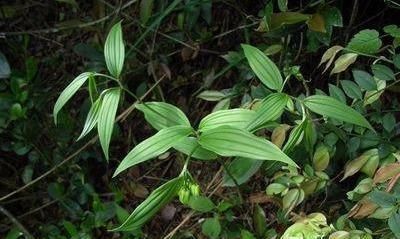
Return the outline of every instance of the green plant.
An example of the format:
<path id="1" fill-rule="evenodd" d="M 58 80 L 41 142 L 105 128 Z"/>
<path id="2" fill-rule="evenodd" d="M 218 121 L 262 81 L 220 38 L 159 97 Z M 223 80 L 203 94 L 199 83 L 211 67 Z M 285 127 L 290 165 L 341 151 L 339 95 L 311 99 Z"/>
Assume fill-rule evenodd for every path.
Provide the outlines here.
<path id="1" fill-rule="evenodd" d="M 141 142 L 132 149 L 121 162 L 114 173 L 114 177 L 133 166 L 156 157 L 173 148 L 187 156 L 180 176 L 169 181 L 152 192 L 147 199 L 140 204 L 121 226 L 113 230 L 137 230 L 147 221 L 164 205 L 178 194 L 182 202 L 200 211 L 206 211 L 210 209 L 202 209 L 195 205 L 205 205 L 196 201 L 207 199 L 199 199 L 199 191 L 188 170 L 188 165 L 192 159 L 205 160 L 209 161 L 221 157 L 238 157 L 233 162 L 254 163 L 264 160 L 287 164 L 289 173 L 282 173 L 275 183 L 266 188 L 269 194 L 283 194 L 283 207 L 288 212 L 303 201 L 304 197 L 324 187 L 329 177 L 322 172 L 329 163 L 329 148 L 321 144 L 314 153 L 315 137 L 314 120 L 312 112 L 323 116 L 323 120 L 334 120 L 348 123 L 348 130 L 352 130 L 352 125 L 359 126 L 359 133 L 368 130 L 375 132 L 369 122 L 357 111 L 335 98 L 321 94 L 302 97 L 294 97 L 283 92 L 290 75 L 284 79 L 276 65 L 260 50 L 250 45 L 242 45 L 245 57 L 254 73 L 264 86 L 273 91 L 255 106 L 248 109 L 239 108 L 235 109 L 218 110 L 201 119 L 196 131 L 191 125 L 188 119 L 182 111 L 173 105 L 162 102 L 140 102 L 133 106 L 143 113 L 148 123 L 158 131 L 155 135 Z M 84 128 L 78 139 L 82 138 L 96 126 L 105 158 L 109 158 L 109 147 L 120 97 L 123 92 L 137 98 L 125 87 L 120 79 L 123 67 L 124 56 L 121 23 L 117 23 L 110 31 L 105 44 L 105 57 L 110 76 L 93 72 L 82 73 L 62 92 L 54 107 L 54 118 L 56 123 L 59 111 L 87 80 L 92 105 L 87 117 Z M 279 119 L 286 109 L 298 122 L 293 126 L 284 128 L 273 137 L 274 144 L 262 137 L 254 134 Z M 298 166 L 288 155 L 304 140 L 307 151 L 313 156 L 313 167 L 305 165 L 304 176 L 299 175 Z M 97 96 L 96 78 L 106 79 L 117 86 L 104 90 Z M 203 231 L 213 237 L 219 234 L 220 229 L 207 227 L 211 220 L 203 225 Z M 287 141 L 280 139 L 289 128 L 292 128 Z M 228 176 L 233 179 L 235 186 L 238 182 L 227 170 Z M 293 184 L 294 188 L 286 186 Z"/>

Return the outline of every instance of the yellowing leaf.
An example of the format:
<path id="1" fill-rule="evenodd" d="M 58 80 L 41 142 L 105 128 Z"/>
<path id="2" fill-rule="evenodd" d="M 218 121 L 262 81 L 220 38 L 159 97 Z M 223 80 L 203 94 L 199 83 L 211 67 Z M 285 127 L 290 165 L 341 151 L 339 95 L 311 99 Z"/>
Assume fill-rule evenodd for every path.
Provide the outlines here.
<path id="1" fill-rule="evenodd" d="M 270 23 L 271 29 L 275 29 L 280 27 L 284 25 L 288 25 L 300 23 L 304 22 L 311 18 L 311 15 L 298 12 L 283 12 L 279 13 L 276 13 L 272 14 Z"/>
<path id="2" fill-rule="evenodd" d="M 343 55 L 342 55 L 335 61 L 335 65 L 330 74 L 332 75 L 333 74 L 339 73 L 344 71 L 352 64 L 356 61 L 358 54 L 352 53 L 347 53 Z"/>
<path id="3" fill-rule="evenodd" d="M 337 53 L 343 49 L 343 47 L 338 45 L 334 46 L 333 46 L 326 50 L 322 57 L 320 62 L 318 66 L 322 65 L 323 63 L 327 62 L 326 66 L 325 67 L 323 72 L 324 72 L 329 68 L 333 61 Z"/>
<path id="4" fill-rule="evenodd" d="M 307 22 L 308 27 L 313 31 L 325 33 L 326 32 L 325 25 L 325 21 L 322 15 L 318 13 L 316 13 L 311 16 L 311 17 Z"/>

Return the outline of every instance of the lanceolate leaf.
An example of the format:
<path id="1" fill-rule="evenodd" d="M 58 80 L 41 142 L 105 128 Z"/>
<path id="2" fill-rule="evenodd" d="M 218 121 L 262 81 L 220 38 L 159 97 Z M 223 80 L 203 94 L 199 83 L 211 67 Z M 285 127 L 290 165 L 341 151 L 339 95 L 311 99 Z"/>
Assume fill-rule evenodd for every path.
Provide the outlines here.
<path id="1" fill-rule="evenodd" d="M 99 97 L 97 89 L 96 82 L 94 76 L 89 76 L 89 82 L 88 86 L 90 98 L 92 103 L 94 103 L 97 99 Z"/>
<path id="2" fill-rule="evenodd" d="M 199 136 L 199 144 L 205 148 L 222 156 L 229 157 L 235 157 L 233 156 L 262 160 L 280 161 L 293 166 L 297 166 L 293 161 L 276 146 L 272 143 L 264 139 L 258 137 L 244 130 L 228 126 L 222 126 L 205 131 Z"/>
<path id="3" fill-rule="evenodd" d="M 101 105 L 99 110 L 98 121 L 98 127 L 97 125 L 98 130 L 99 140 L 106 158 L 108 160 L 109 156 L 108 155 L 109 146 L 111 139 L 113 129 L 120 96 L 120 88 L 113 88 L 108 90 L 104 93 Z"/>
<path id="4" fill-rule="evenodd" d="M 104 54 L 106 62 L 107 67 L 112 76 L 119 78 L 121 72 L 123 67 L 125 52 L 123 40 L 121 22 L 119 22 L 113 26 L 110 31 L 107 37 L 104 48 Z"/>
<path id="5" fill-rule="evenodd" d="M 347 53 L 343 55 L 342 55 L 335 61 L 335 65 L 330 74 L 332 75 L 333 74 L 339 73 L 344 71 L 352 64 L 356 61 L 358 55 L 354 53 Z"/>
<path id="6" fill-rule="evenodd" d="M 236 186 L 235 182 L 235 180 L 238 185 L 240 185 L 244 183 L 249 180 L 251 176 L 253 176 L 258 170 L 261 166 L 263 162 L 262 160 L 254 160 L 254 159 L 238 157 L 239 158 L 236 158 L 228 165 L 227 170 L 230 172 L 225 172 L 223 178 L 223 186 L 232 187 Z"/>
<path id="7" fill-rule="evenodd" d="M 162 129 L 157 133 L 151 137 L 143 141 L 133 148 L 128 154 L 121 162 L 117 168 L 113 176 L 114 177 L 126 169 L 140 163 L 155 157 L 163 153 L 175 145 L 179 141 L 189 135 L 192 131 L 192 127 L 179 125 L 171 127 Z"/>
<path id="8" fill-rule="evenodd" d="M 245 44 L 241 44 L 244 51 L 245 56 L 248 60 L 249 64 L 253 71 L 261 81 L 261 82 L 269 88 L 275 90 L 281 90 L 283 80 L 279 70 L 275 64 L 261 51 L 255 47 Z"/>
<path id="9" fill-rule="evenodd" d="M 335 119 L 347 122 L 371 129 L 373 130 L 372 126 L 369 123 L 362 115 L 355 110 L 348 106 L 331 97 L 327 96 L 319 95 L 316 95 L 308 97 L 304 100 L 304 104 L 307 108 L 316 113 L 328 117 L 335 118 Z"/>
<path id="10" fill-rule="evenodd" d="M 92 105 L 89 111 L 85 122 L 84 127 L 80 135 L 77 140 L 77 141 L 84 137 L 87 134 L 94 128 L 98 121 L 99 111 L 100 107 L 101 109 L 102 98 L 98 98 Z"/>
<path id="11" fill-rule="evenodd" d="M 305 126 L 307 125 L 307 121 L 306 120 L 294 127 L 289 136 L 288 140 L 284 146 L 283 148 L 283 152 L 288 153 L 290 153 L 297 144 L 302 140 L 304 133 Z"/>
<path id="12" fill-rule="evenodd" d="M 55 104 L 53 111 L 53 115 L 55 123 L 57 124 L 57 115 L 58 113 L 61 109 L 67 102 L 79 89 L 85 82 L 92 73 L 90 72 L 85 72 L 76 77 L 63 91 L 60 95 Z"/>
<path id="13" fill-rule="evenodd" d="M 219 156 L 215 154 L 215 153 L 205 149 L 201 146 L 198 143 L 196 138 L 194 137 L 186 137 L 175 143 L 173 147 L 177 150 L 187 155 L 191 155 L 192 159 L 193 158 L 204 160 L 210 160 L 215 159 Z"/>
<path id="14" fill-rule="evenodd" d="M 153 127 L 158 130 L 169 127 L 178 125 L 182 125 L 190 127 L 190 122 L 182 111 L 178 108 L 173 105 L 163 102 L 145 102 L 147 103 L 137 104 L 136 108 L 144 113 L 146 121 Z"/>
<path id="15" fill-rule="evenodd" d="M 325 52 L 323 55 L 319 64 L 319 66 L 324 63 L 327 62 L 326 66 L 325 67 L 324 72 L 329 68 L 333 61 L 337 53 L 343 49 L 343 47 L 338 45 L 334 45 L 336 46 L 333 46 L 327 50 Z"/>
<path id="16" fill-rule="evenodd" d="M 177 194 L 183 182 L 182 176 L 171 180 L 161 186 L 152 192 L 132 213 L 122 225 L 112 231 L 130 231 L 138 229 L 146 223 L 150 219 L 164 206 L 174 198 Z"/>
<path id="17" fill-rule="evenodd" d="M 230 109 L 228 110 L 220 110 L 215 112 L 208 115 L 202 119 L 199 125 L 199 129 L 202 131 L 207 130 L 224 125 L 227 125 L 238 128 L 245 128 L 248 123 L 253 120 L 256 115 L 256 112 L 251 110 L 245 109 Z"/>
<path id="18" fill-rule="evenodd" d="M 248 124 L 246 128 L 250 131 L 256 130 L 257 129 L 266 123 L 275 120 L 280 117 L 289 99 L 287 95 L 282 93 L 274 93 L 269 95 L 268 95 L 261 103 L 256 111 L 256 115 L 254 119 Z"/>

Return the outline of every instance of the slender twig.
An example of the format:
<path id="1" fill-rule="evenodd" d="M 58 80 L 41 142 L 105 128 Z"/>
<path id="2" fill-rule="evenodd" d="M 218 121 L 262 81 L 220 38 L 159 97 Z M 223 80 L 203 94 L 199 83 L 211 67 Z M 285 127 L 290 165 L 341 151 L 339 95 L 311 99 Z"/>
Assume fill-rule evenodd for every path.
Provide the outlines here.
<path id="1" fill-rule="evenodd" d="M 57 202 L 59 200 L 53 200 L 41 206 L 27 212 L 22 214 L 23 215 L 16 216 L 20 219 L 27 216 L 37 212 Z"/>
<path id="2" fill-rule="evenodd" d="M 215 36 L 212 38 L 213 40 L 216 39 L 223 37 L 232 33 L 239 30 L 248 28 L 249 27 L 255 26 L 256 25 L 260 23 L 258 22 L 254 22 L 249 24 L 243 25 L 242 25 L 233 29 L 227 31 L 219 34 Z"/>
<path id="3" fill-rule="evenodd" d="M 25 238 L 31 239 L 35 239 L 34 238 L 30 232 L 12 215 L 9 211 L 0 205 L 0 212 L 2 213 L 9 218 L 12 223 L 24 234 Z"/>
<path id="4" fill-rule="evenodd" d="M 22 191 L 36 183 L 51 174 L 66 163 L 72 159 L 88 147 L 96 142 L 98 138 L 98 136 L 94 136 L 94 137 L 81 147 L 58 164 L 56 165 L 46 172 L 33 180 L 23 186 L 4 196 L 0 198 L 0 201 L 3 201 L 8 198 Z M 126 119 L 127 115 L 129 115 L 135 107 L 135 105 L 140 101 L 136 101 L 116 118 L 116 122 L 123 121 Z M 142 101 L 149 94 L 150 94 L 155 87 L 165 78 L 165 75 L 162 77 L 138 100 Z"/>

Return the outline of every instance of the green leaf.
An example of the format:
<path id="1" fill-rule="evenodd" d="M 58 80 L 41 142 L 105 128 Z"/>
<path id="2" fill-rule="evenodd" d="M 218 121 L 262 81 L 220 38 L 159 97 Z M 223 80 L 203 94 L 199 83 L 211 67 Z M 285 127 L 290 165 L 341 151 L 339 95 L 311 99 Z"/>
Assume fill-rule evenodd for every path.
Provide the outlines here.
<path id="1" fill-rule="evenodd" d="M 389 227 L 394 234 L 397 238 L 400 238 L 400 212 L 396 211 L 398 212 L 392 214 L 388 220 L 388 223 Z"/>
<path id="2" fill-rule="evenodd" d="M 345 71 L 350 65 L 354 63 L 357 58 L 358 55 L 354 53 L 347 53 L 342 55 L 335 61 L 335 65 L 330 74 L 330 75 L 339 73 Z"/>
<path id="3" fill-rule="evenodd" d="M 326 50 L 322 57 L 320 62 L 318 66 L 322 65 L 323 63 L 327 62 L 327 63 L 323 72 L 325 72 L 330 66 L 333 62 L 337 53 L 341 51 L 343 48 L 342 46 L 336 45 L 335 45 Z"/>
<path id="4" fill-rule="evenodd" d="M 288 192 L 282 199 L 282 206 L 285 210 L 289 211 L 295 207 L 298 203 L 298 201 L 300 197 L 300 189 L 296 188 L 293 188 L 288 191 Z"/>
<path id="5" fill-rule="evenodd" d="M 96 125 L 98 121 L 99 113 L 101 106 L 102 102 L 102 98 L 98 98 L 92 105 L 89 111 L 82 131 L 80 135 L 77 140 L 78 141 L 79 140 L 89 133 Z"/>
<path id="6" fill-rule="evenodd" d="M 122 225 L 111 231 L 131 231 L 136 230 L 140 228 L 150 219 L 164 206 L 174 198 L 177 194 L 181 186 L 183 181 L 181 177 L 175 178 L 169 181 L 158 188 L 151 193 L 132 213 Z"/>
<path id="7" fill-rule="evenodd" d="M 253 120 L 256 115 L 256 112 L 251 110 L 237 108 L 239 109 L 220 110 L 210 114 L 205 117 L 200 121 L 199 126 L 199 130 L 202 131 L 209 130 L 220 126 L 227 125 L 238 128 L 245 128 L 250 121 Z"/>
<path id="8" fill-rule="evenodd" d="M 334 85 L 330 84 L 329 85 L 329 92 L 330 96 L 344 103 L 346 102 L 346 97 L 342 90 L 338 87 Z"/>
<path id="9" fill-rule="evenodd" d="M 57 124 L 57 115 L 58 113 L 61 109 L 68 101 L 79 89 L 85 82 L 89 77 L 89 76 L 94 73 L 89 72 L 85 72 L 76 77 L 62 92 L 56 102 L 54 106 L 53 113 L 55 124 Z"/>
<path id="10" fill-rule="evenodd" d="M 400 36 L 400 28 L 398 26 L 391 24 L 393 25 L 388 25 L 384 27 L 383 28 L 384 32 L 388 34 L 394 38 L 399 38 Z"/>
<path id="11" fill-rule="evenodd" d="M 143 141 L 133 148 L 125 157 L 121 162 L 117 168 L 113 176 L 114 177 L 126 169 L 140 163 L 155 157 L 165 152 L 176 144 L 180 140 L 187 136 L 192 132 L 192 128 L 188 126 L 177 125 L 167 128 L 162 129 L 157 133 L 151 137 Z"/>
<path id="12" fill-rule="evenodd" d="M 221 226 L 219 221 L 218 218 L 207 218 L 203 223 L 201 229 L 202 227 L 202 233 L 212 239 L 217 239 L 221 232 Z"/>
<path id="13" fill-rule="evenodd" d="M 279 183 L 273 183 L 269 185 L 268 185 L 266 189 L 266 194 L 269 195 L 273 195 L 282 193 L 285 189 L 286 189 L 288 188 L 284 185 Z"/>
<path id="14" fill-rule="evenodd" d="M 360 70 L 353 70 L 352 73 L 353 73 L 353 77 L 354 79 L 361 88 L 371 91 L 371 90 L 375 90 L 377 89 L 377 85 L 376 82 L 371 75 L 367 72 Z"/>
<path id="15" fill-rule="evenodd" d="M 362 115 L 355 110 L 348 106 L 331 97 L 327 96 L 319 95 L 314 95 L 304 99 L 304 104 L 307 108 L 316 113 L 324 116 L 347 122 L 364 127 L 368 128 L 373 130 L 372 126 L 369 123 Z"/>
<path id="16" fill-rule="evenodd" d="M 395 206 L 396 202 L 396 197 L 392 194 L 386 192 L 380 191 L 372 191 L 372 192 L 368 194 L 368 196 L 371 200 L 372 201 L 381 207 L 386 208 Z"/>
<path id="17" fill-rule="evenodd" d="M 255 230 L 258 235 L 258 236 L 262 238 L 265 234 L 266 231 L 268 227 L 265 212 L 262 207 L 260 207 L 257 203 L 254 208 L 253 217 L 253 225 Z"/>
<path id="18" fill-rule="evenodd" d="M 103 96 L 102 102 L 98 114 L 98 124 L 97 126 L 100 143 L 106 158 L 108 160 L 109 156 L 108 155 L 109 146 L 114 126 L 115 118 L 118 106 L 120 95 L 120 88 L 111 88 L 113 89 L 106 90 Z"/>
<path id="19" fill-rule="evenodd" d="M 212 211 L 215 207 L 215 205 L 209 198 L 202 196 L 191 196 L 189 201 L 188 204 L 192 209 L 203 213 Z"/>
<path id="20" fill-rule="evenodd" d="M 281 93 L 274 93 L 269 95 L 264 99 L 263 99 L 258 108 L 256 111 L 256 115 L 254 119 L 250 122 L 249 123 L 246 128 L 250 131 L 252 131 L 256 130 L 266 123 L 272 121 L 273 121 L 279 118 L 283 112 L 285 107 L 286 107 L 289 97 L 285 94 Z"/>
<path id="21" fill-rule="evenodd" d="M 306 119 L 305 121 L 302 121 L 299 125 L 295 126 L 291 132 L 287 141 L 282 150 L 285 153 L 290 153 L 293 149 L 296 146 L 300 143 L 303 137 L 304 133 L 304 129 L 307 124 L 307 123 Z"/>
<path id="22" fill-rule="evenodd" d="M 384 115 L 382 119 L 382 124 L 384 128 L 387 132 L 391 132 L 395 127 L 396 123 L 396 119 L 392 113 L 388 113 Z"/>
<path id="23" fill-rule="evenodd" d="M 382 42 L 379 38 L 379 32 L 375 30 L 365 29 L 356 34 L 350 41 L 346 47 L 348 49 L 358 52 L 368 54 L 374 54 L 378 52 L 382 44 Z"/>
<path id="24" fill-rule="evenodd" d="M 288 0 L 279 0 L 277 1 L 278 3 L 278 7 L 281 12 L 286 12 L 288 9 L 287 4 L 288 6 Z"/>
<path id="25" fill-rule="evenodd" d="M 288 25 L 300 23 L 304 22 L 311 18 L 311 15 L 298 12 L 283 12 L 281 13 L 273 13 L 271 17 L 270 26 L 271 24 L 271 29 L 275 29 L 280 27 L 284 25 Z"/>
<path id="26" fill-rule="evenodd" d="M 10 229 L 5 237 L 5 239 L 17 239 L 24 235 L 23 232 L 22 232 L 16 227 L 14 227 Z"/>
<path id="27" fill-rule="evenodd" d="M 227 95 L 219 91 L 215 91 L 207 90 L 202 92 L 196 97 L 207 101 L 219 101 L 225 98 Z"/>
<path id="28" fill-rule="evenodd" d="M 212 112 L 216 112 L 216 111 L 229 109 L 230 105 L 231 101 L 230 103 L 230 98 L 227 98 L 223 99 L 216 104 L 213 109 Z"/>
<path id="29" fill-rule="evenodd" d="M 147 23 L 149 18 L 151 17 L 154 3 L 154 0 L 141 0 L 140 5 L 140 19 L 142 24 L 146 24 Z"/>
<path id="30" fill-rule="evenodd" d="M 298 166 L 293 161 L 276 146 L 272 143 L 264 139 L 258 137 L 244 130 L 227 126 L 222 126 L 205 131 L 199 136 L 199 144 L 205 148 L 222 156 L 229 157 L 242 157 L 263 160 L 270 160 L 283 162 L 293 166 Z"/>
<path id="31" fill-rule="evenodd" d="M 393 56 L 393 62 L 394 66 L 398 69 L 400 69 L 400 54 L 397 54 Z"/>
<path id="32" fill-rule="evenodd" d="M 178 108 L 173 105 L 163 102 L 148 102 L 144 103 L 135 105 L 137 109 L 143 112 L 146 120 L 152 127 L 158 130 L 169 127 L 178 125 L 182 125 L 190 127 L 190 123 L 185 114 Z"/>
<path id="33" fill-rule="evenodd" d="M 283 79 L 277 66 L 261 51 L 255 47 L 245 44 L 241 44 L 244 51 L 245 57 L 246 57 L 251 68 L 256 75 L 261 81 L 264 85 L 271 89 L 276 90 L 280 90 L 282 86 Z"/>
<path id="34" fill-rule="evenodd" d="M 339 82 L 341 83 L 343 89 L 347 96 L 348 96 L 353 99 L 362 99 L 362 93 L 360 89 L 354 82 L 347 80 L 343 80 Z"/>
<path id="35" fill-rule="evenodd" d="M 122 70 L 125 56 L 125 52 L 123 40 L 121 22 L 117 22 L 111 29 L 107 37 L 104 48 L 104 54 L 107 67 L 111 75 L 115 77 L 115 78 L 119 78 L 120 74 Z"/>
<path id="36" fill-rule="evenodd" d="M 88 86 L 90 98 L 92 103 L 94 103 L 97 99 L 99 96 L 98 94 L 96 82 L 94 77 L 93 76 L 89 76 L 89 84 Z"/>
<path id="37" fill-rule="evenodd" d="M 191 155 L 192 159 L 193 158 L 204 160 L 210 160 L 215 159 L 219 156 L 213 152 L 210 151 L 205 149 L 199 145 L 196 138 L 192 137 L 186 137 L 176 142 L 176 143 L 173 147 L 177 150 L 187 155 Z"/>
<path id="38" fill-rule="evenodd" d="M 250 232 L 246 230 L 241 230 L 241 239 L 256 239 L 256 237 Z"/>
<path id="39" fill-rule="evenodd" d="M 232 187 L 236 186 L 235 182 L 235 180 L 238 185 L 240 185 L 248 181 L 258 170 L 261 166 L 263 162 L 264 161 L 258 160 L 254 160 L 254 159 L 238 157 L 239 158 L 236 158 L 228 165 L 223 177 L 223 186 L 228 187 Z M 229 173 L 226 172 L 227 171 L 229 171 Z"/>
<path id="40" fill-rule="evenodd" d="M 390 81 L 395 79 L 395 76 L 393 71 L 388 67 L 384 65 L 380 64 L 375 64 L 371 66 L 372 71 L 375 77 L 381 80 L 386 81 Z"/>

